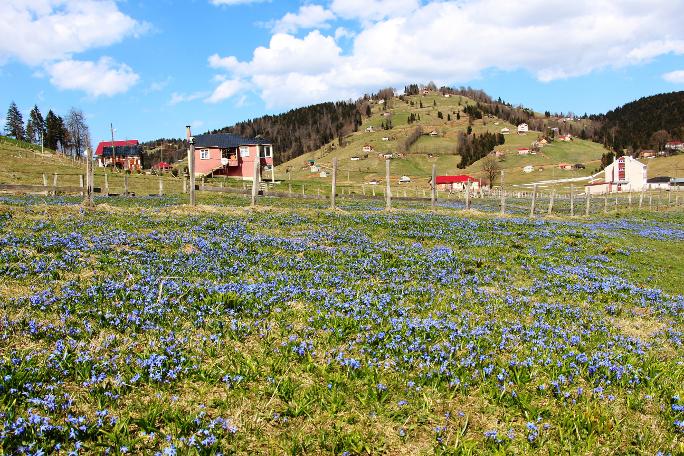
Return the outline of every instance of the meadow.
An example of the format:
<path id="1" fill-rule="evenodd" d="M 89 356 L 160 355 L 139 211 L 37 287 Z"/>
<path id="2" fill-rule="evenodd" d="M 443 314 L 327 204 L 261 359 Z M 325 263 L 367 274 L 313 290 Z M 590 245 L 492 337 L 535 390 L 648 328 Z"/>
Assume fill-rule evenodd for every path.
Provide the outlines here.
<path id="1" fill-rule="evenodd" d="M 0 196 L 0 451 L 9 454 L 558 454 L 683 454 L 684 442 L 684 214 L 676 209 L 652 213 L 635 211 L 582 218 L 533 219 L 441 208 L 435 213 L 409 209 L 381 212 L 382 202 L 340 202 L 341 211 L 327 211 L 309 202 L 281 200 L 278 207 L 249 209 L 243 196 L 200 196 L 200 207 L 189 209 L 179 197 L 98 198 L 95 210 L 82 209 L 78 198 Z"/>

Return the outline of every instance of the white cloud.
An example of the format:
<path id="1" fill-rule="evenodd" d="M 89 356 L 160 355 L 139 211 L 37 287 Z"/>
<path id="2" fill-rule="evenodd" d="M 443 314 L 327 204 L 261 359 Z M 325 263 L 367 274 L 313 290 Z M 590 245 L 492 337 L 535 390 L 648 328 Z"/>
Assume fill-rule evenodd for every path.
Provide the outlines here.
<path id="1" fill-rule="evenodd" d="M 171 98 L 168 103 L 169 105 L 174 106 L 180 103 L 188 102 L 200 99 L 206 97 L 208 94 L 208 92 L 196 92 L 188 94 L 174 92 L 171 94 Z"/>
<path id="2" fill-rule="evenodd" d="M 103 57 L 96 61 L 65 60 L 52 64 L 47 64 L 45 68 L 50 77 L 50 82 L 59 89 L 68 90 L 81 90 L 94 97 L 105 96 L 111 96 L 125 92 L 139 81 L 139 76 L 127 65 L 114 62 L 111 58 Z"/>
<path id="3" fill-rule="evenodd" d="M 679 71 L 675 71 L 667 73 L 663 75 L 663 79 L 669 82 L 676 84 L 684 84 L 684 70 L 677 70 Z"/>
<path id="4" fill-rule="evenodd" d="M 335 19 L 335 14 L 319 5 L 302 5 L 297 13 L 288 13 L 275 23 L 273 27 L 273 32 L 293 33 L 301 29 L 324 28 L 329 27 L 328 22 Z"/>
<path id="5" fill-rule="evenodd" d="M 251 60 L 241 61 L 234 57 L 210 56 L 209 65 L 224 72 L 224 79 L 239 79 L 260 94 L 269 107 L 283 107 L 325 100 L 355 97 L 367 91 L 389 86 L 401 87 L 407 83 L 433 80 L 438 84 L 463 84 L 477 78 L 490 69 L 527 71 L 543 82 L 585 75 L 604 68 L 618 68 L 645 63 L 664 54 L 684 54 L 684 29 L 679 18 L 684 17 L 684 2 L 661 0 L 638 2 L 631 0 L 583 0 L 567 1 L 531 0 L 516 3 L 505 0 L 455 0 L 451 1 L 387 0 L 331 0 L 330 10 L 339 17 L 358 20 L 361 28 L 353 38 L 351 49 L 344 53 L 336 42 L 347 33 L 326 36 L 317 29 L 302 38 L 283 33 L 274 33 L 268 46 L 255 48 Z"/>
<path id="6" fill-rule="evenodd" d="M 394 17 L 407 15 L 414 11 L 420 7 L 420 0 L 332 0 L 330 8 L 334 14 L 347 19 L 355 19 L 364 21 L 379 20 Z"/>
<path id="7" fill-rule="evenodd" d="M 205 100 L 208 103 L 217 103 L 223 101 L 232 97 L 241 92 L 245 85 L 239 80 L 235 79 L 233 80 L 225 80 L 220 83 L 215 89 L 211 95 Z"/>
<path id="8" fill-rule="evenodd" d="M 122 13 L 114 0 L 3 0 L 0 5 L 0 61 L 14 58 L 30 65 L 38 65 L 46 62 L 67 59 L 76 53 L 117 43 L 130 36 L 136 36 L 146 30 L 148 26 Z"/>

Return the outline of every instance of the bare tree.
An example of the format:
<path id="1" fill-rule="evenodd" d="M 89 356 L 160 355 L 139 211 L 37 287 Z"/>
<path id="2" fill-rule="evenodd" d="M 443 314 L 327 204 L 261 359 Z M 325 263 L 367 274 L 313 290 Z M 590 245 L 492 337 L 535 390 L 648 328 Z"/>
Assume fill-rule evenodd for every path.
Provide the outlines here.
<path id="1" fill-rule="evenodd" d="M 496 178 L 500 173 L 501 167 L 495 155 L 496 154 L 490 154 L 482 159 L 481 163 L 481 167 L 483 172 L 487 177 L 489 181 L 491 189 L 492 184 Z"/>
<path id="2" fill-rule="evenodd" d="M 69 138 L 69 144 L 72 151 L 72 155 L 78 156 L 82 156 L 85 149 L 91 147 L 89 130 L 84 113 L 80 109 L 72 108 L 66 116 L 65 123 Z"/>

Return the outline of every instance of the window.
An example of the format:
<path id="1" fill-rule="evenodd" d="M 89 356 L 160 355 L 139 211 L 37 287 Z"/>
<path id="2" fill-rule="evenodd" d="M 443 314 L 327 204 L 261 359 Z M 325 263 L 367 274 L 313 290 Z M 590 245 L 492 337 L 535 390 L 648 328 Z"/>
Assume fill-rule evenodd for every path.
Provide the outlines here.
<path id="1" fill-rule="evenodd" d="M 201 160 L 205 160 L 210 159 L 210 151 L 207 149 L 201 149 L 200 152 L 200 158 Z"/>
<path id="2" fill-rule="evenodd" d="M 240 157 L 249 157 L 250 155 L 248 146 L 241 146 L 240 149 Z"/>
<path id="3" fill-rule="evenodd" d="M 264 145 L 259 147 L 260 149 L 260 158 L 268 158 L 272 157 L 272 146 L 268 145 Z"/>

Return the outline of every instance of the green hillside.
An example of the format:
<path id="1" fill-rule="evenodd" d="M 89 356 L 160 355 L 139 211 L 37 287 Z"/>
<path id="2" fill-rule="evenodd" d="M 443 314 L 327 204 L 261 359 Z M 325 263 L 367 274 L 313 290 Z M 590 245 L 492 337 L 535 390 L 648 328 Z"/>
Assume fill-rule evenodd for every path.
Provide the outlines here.
<path id="1" fill-rule="evenodd" d="M 402 174 L 411 177 L 413 182 L 406 187 L 426 187 L 433 163 L 437 165 L 438 174 L 460 174 L 464 172 L 479 177 L 485 177 L 479 161 L 464 170 L 457 169 L 460 158 L 457 154 L 457 138 L 459 133 L 467 130 L 470 118 L 463 111 L 466 106 L 476 104 L 472 99 L 456 95 L 447 98 L 435 92 L 429 95 L 418 95 L 392 99 L 388 107 L 374 102 L 371 117 L 364 116 L 363 123 L 358 132 L 347 136 L 342 145 L 332 142 L 317 150 L 303 155 L 278 166 L 276 170 L 278 178 L 285 178 L 289 168 L 292 180 L 328 185 L 331 179 L 311 172 L 308 162 L 312 159 L 323 170 L 331 170 L 333 157 L 338 159 L 339 181 L 346 184 L 347 180 L 356 185 L 376 179 L 384 183 L 385 169 L 385 159 L 379 155 L 386 153 L 396 153 L 401 150 L 401 145 L 416 127 L 422 128 L 424 134 L 409 149 L 403 156 L 395 157 L 391 163 L 392 180 L 397 181 Z M 476 134 L 487 132 L 498 133 L 505 127 L 510 129 L 511 134 L 505 136 L 505 144 L 496 148 L 507 153 L 500 163 L 509 184 L 521 184 L 554 178 L 587 176 L 598 168 L 601 156 L 605 151 L 601 145 L 577 139 L 569 143 L 555 142 L 545 146 L 538 155 L 517 156 L 517 149 L 530 146 L 542 133 L 532 131 L 525 135 L 516 135 L 517 126 L 492 117 L 472 121 L 472 131 Z M 558 163 L 583 163 L 585 170 L 561 171 L 558 167 Z M 532 164 L 536 169 L 533 173 L 525 174 L 522 168 Z M 365 158 L 364 145 L 371 145 L 374 151 Z M 391 120 L 393 129 L 383 130 L 381 126 Z M 418 120 L 412 124 L 407 123 L 412 113 Z M 351 161 L 352 157 L 361 157 L 359 161 Z M 367 127 L 373 127 L 374 132 L 368 132 Z M 434 131 L 436 136 L 428 135 Z"/>
<path id="2" fill-rule="evenodd" d="M 58 186 L 80 186 L 80 176 L 86 174 L 85 163 L 47 149 L 42 152 L 40 146 L 15 141 L 10 138 L 0 137 L 0 184 L 43 185 L 43 174 L 47 174 L 49 186 L 53 184 L 54 174 L 58 174 Z M 154 194 L 159 192 L 159 177 L 143 174 L 133 174 L 128 176 L 129 184 L 129 191 L 139 194 Z M 124 188 L 124 176 L 123 172 L 112 173 L 107 170 L 110 193 L 122 193 Z M 165 174 L 163 181 L 165 192 L 176 193 L 182 191 L 182 180 Z M 95 187 L 103 187 L 105 170 L 96 166 L 94 170 Z"/>

